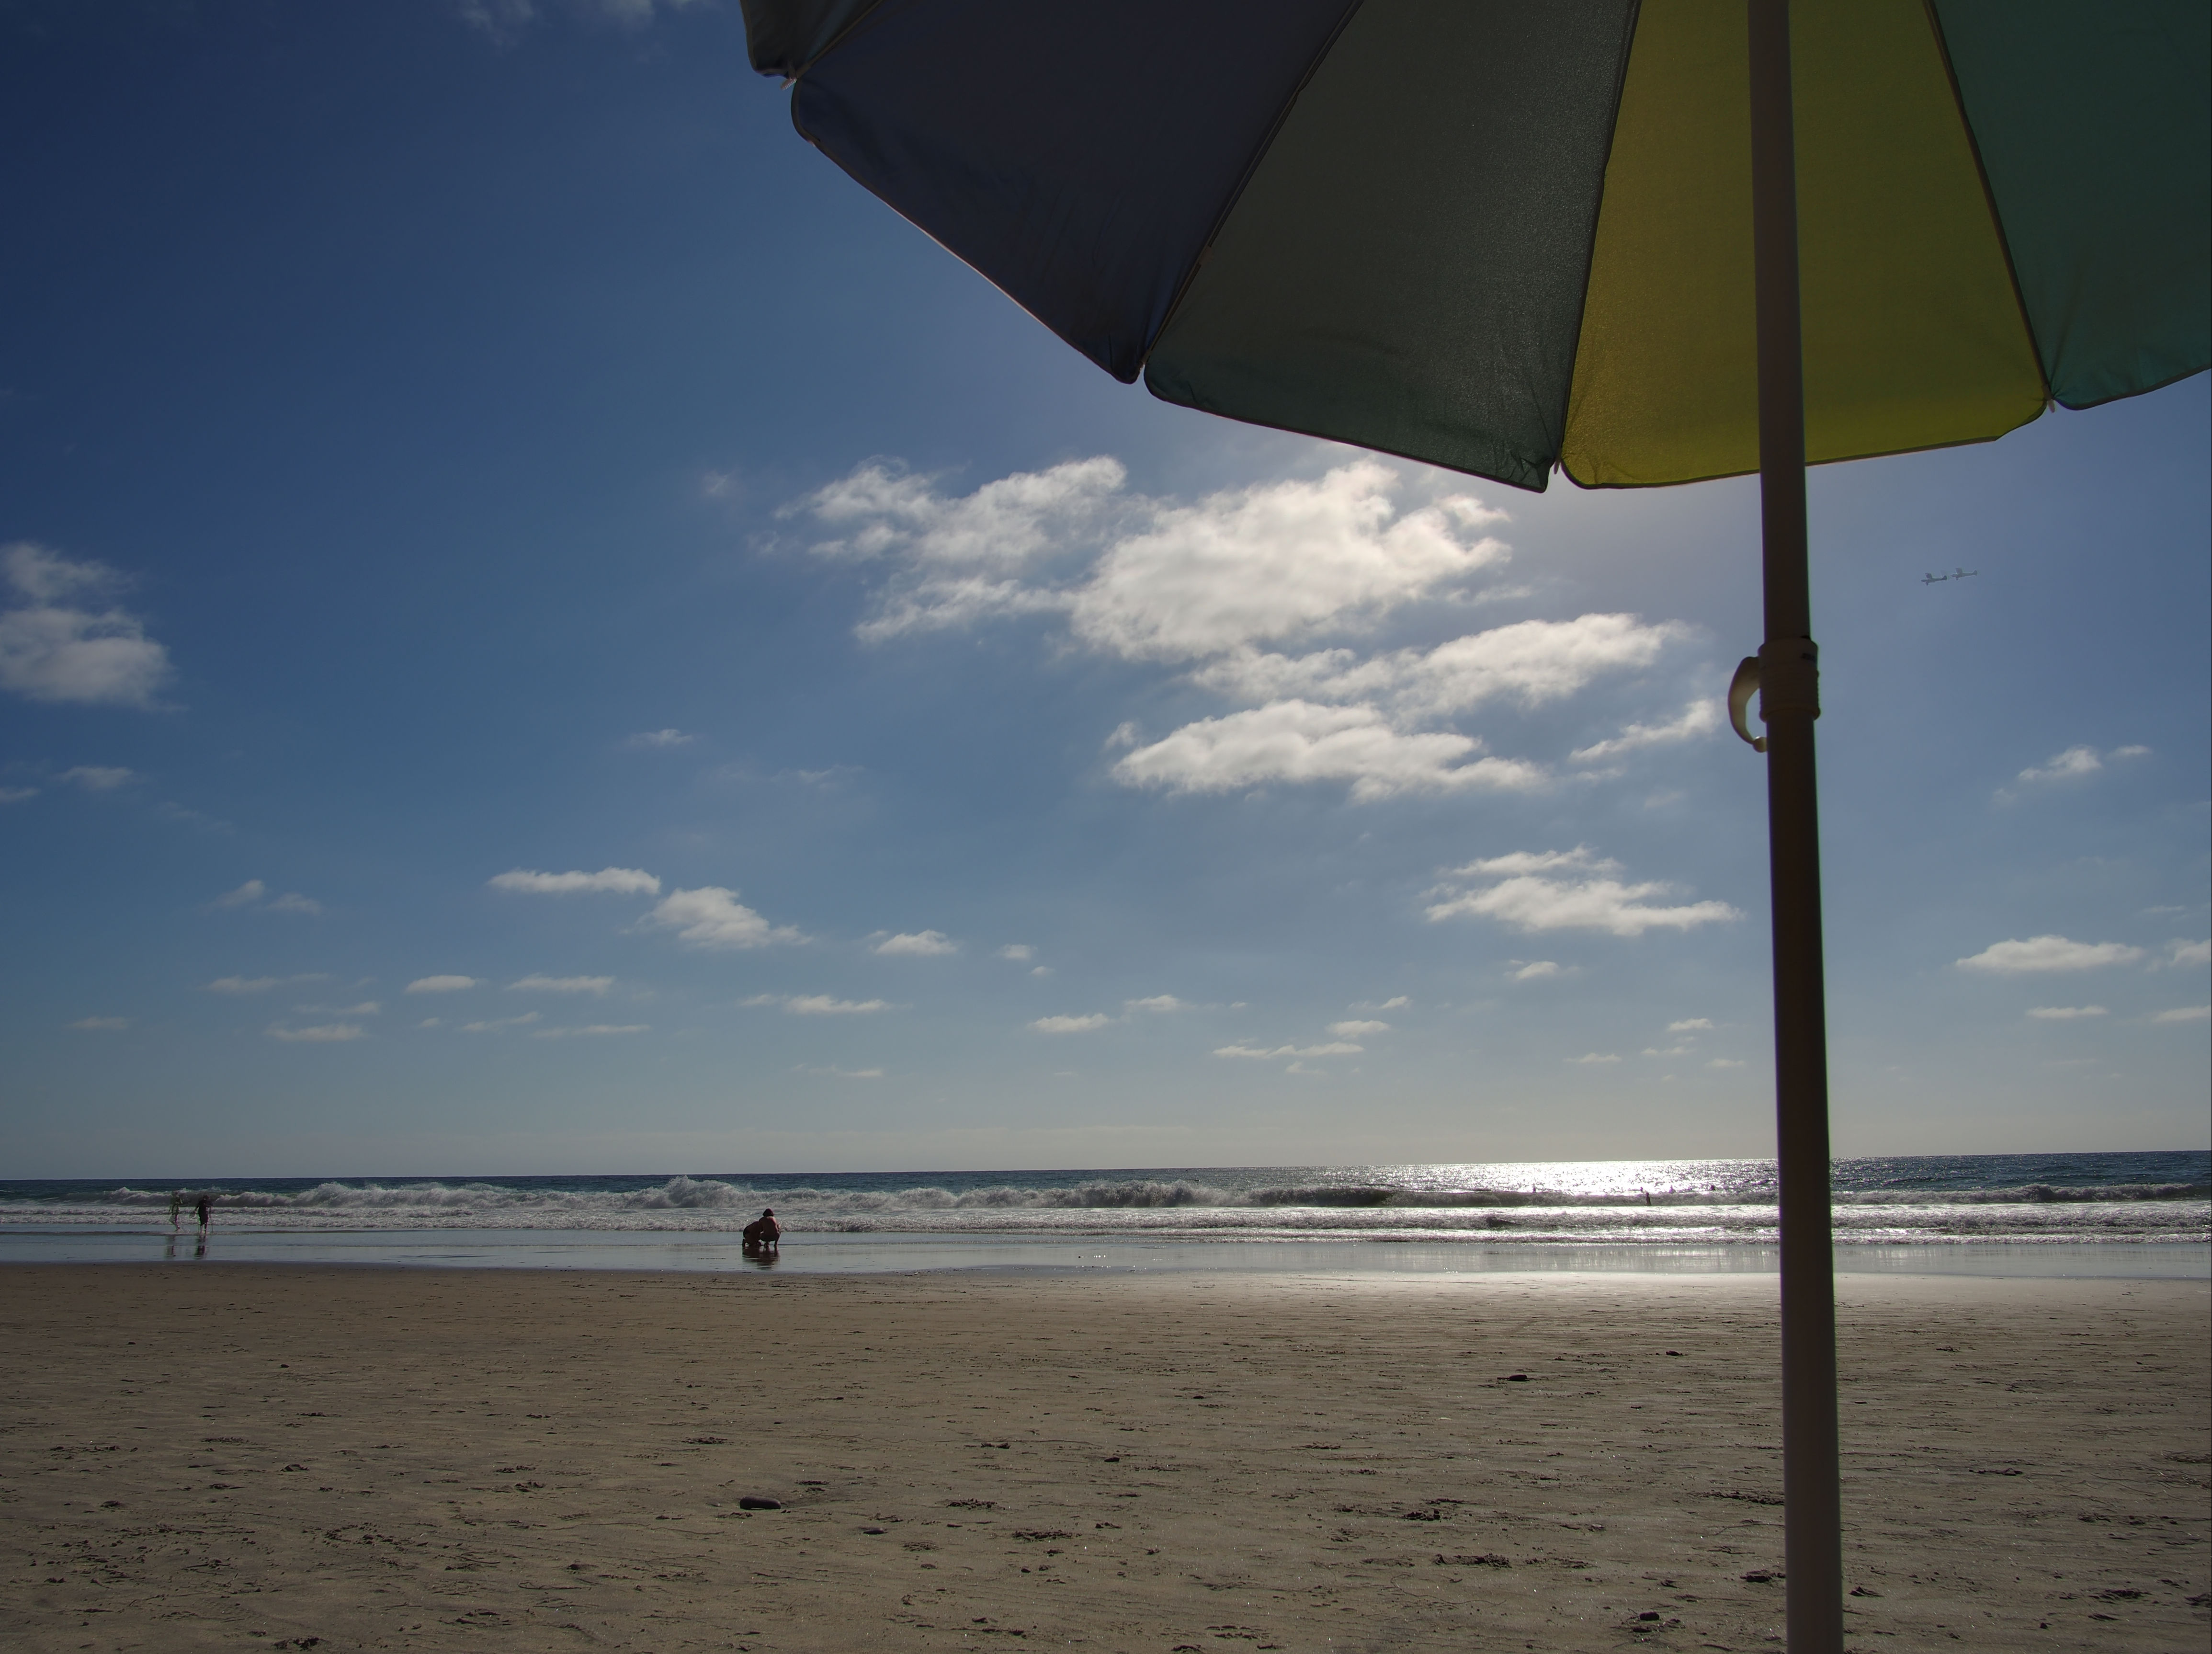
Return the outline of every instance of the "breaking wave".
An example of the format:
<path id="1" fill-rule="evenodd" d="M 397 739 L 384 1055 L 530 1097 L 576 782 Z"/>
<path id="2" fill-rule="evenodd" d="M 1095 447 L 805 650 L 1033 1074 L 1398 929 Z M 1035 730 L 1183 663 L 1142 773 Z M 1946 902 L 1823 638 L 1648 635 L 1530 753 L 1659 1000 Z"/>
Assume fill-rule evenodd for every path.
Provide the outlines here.
<path id="1" fill-rule="evenodd" d="M 793 1231 L 1139 1235 L 1231 1239 L 1316 1237 L 1671 1244 L 1772 1244 L 1777 1225 L 1771 1161 L 1674 1162 L 1361 1168 L 1353 1174 L 1246 1168 L 1163 1174 L 945 1173 L 939 1182 L 872 1174 L 803 1179 L 698 1177 L 416 1179 L 248 1180 L 181 1189 L 142 1184 L 0 1183 L 0 1226 L 166 1227 L 172 1197 L 208 1195 L 227 1225 L 273 1230 L 496 1229 L 731 1231 L 767 1206 Z M 2201 1154 L 2060 1157 L 1971 1157 L 1838 1163 L 1833 1213 L 1838 1242 L 1871 1244 L 2115 1241 L 2204 1242 L 2212 1238 L 2212 1184 Z"/>

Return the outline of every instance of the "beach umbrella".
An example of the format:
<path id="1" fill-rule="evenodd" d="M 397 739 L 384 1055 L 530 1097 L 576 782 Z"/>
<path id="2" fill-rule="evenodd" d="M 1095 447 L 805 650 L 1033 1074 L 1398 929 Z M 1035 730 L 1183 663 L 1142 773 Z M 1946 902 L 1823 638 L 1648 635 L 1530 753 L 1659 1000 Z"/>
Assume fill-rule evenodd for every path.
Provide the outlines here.
<path id="1" fill-rule="evenodd" d="M 1540 490 L 1554 470 L 1589 488 L 1668 484 L 1755 471 L 1761 477 L 1766 637 L 1730 686 L 1731 718 L 1747 741 L 1755 696 L 1767 756 L 1778 1132 L 1789 1645 L 1802 1651 L 1842 1647 L 1829 1164 L 1814 737 L 1818 677 L 1808 592 L 1804 465 L 1994 439 L 2057 405 L 2078 409 L 2154 389 L 2208 367 L 2211 7 L 2187 0 L 743 0 L 753 66 L 790 82 L 794 124 L 828 157 L 1107 371 L 1173 403 Z"/>

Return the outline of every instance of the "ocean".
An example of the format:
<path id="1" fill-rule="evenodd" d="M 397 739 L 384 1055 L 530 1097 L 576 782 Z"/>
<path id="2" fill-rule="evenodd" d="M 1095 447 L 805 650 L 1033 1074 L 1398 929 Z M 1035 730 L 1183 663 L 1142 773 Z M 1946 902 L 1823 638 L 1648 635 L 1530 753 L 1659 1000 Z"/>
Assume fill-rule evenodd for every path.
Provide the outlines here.
<path id="1" fill-rule="evenodd" d="M 1777 1239 L 1773 1162 L 1762 1159 L 1646 1159 L 1336 1166 L 714 1175 L 257 1178 L 179 1183 L 149 1179 L 0 1181 L 0 1259 L 160 1256 L 177 1250 L 169 1239 L 171 1193 L 213 1198 L 212 1256 L 241 1258 L 683 1268 L 736 1267 L 737 1231 L 769 1207 L 787 1231 L 779 1268 L 841 1269 L 1014 1266 L 1463 1268 L 1514 1267 L 1771 1268 Z M 2202 1274 L 2212 1241 L 2212 1153 L 2187 1152 L 1869 1158 L 1835 1162 L 1833 1210 L 1839 1267 L 1894 1267 L 1900 1254 L 1948 1268 L 1990 1268 L 2039 1249 L 2045 1268 L 2066 1258 Z"/>

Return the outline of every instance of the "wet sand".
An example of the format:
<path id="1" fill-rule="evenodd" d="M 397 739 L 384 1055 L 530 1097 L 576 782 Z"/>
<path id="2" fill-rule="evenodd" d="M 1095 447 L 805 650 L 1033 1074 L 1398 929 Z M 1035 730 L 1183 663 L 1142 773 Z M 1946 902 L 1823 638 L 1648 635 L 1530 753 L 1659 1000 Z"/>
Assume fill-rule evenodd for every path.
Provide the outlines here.
<path id="1" fill-rule="evenodd" d="M 1778 1415 L 1771 1277 L 735 1276 L 204 1265 L 0 1267 L 0 1615 L 12 1648 L 744 1649 L 1454 1650 L 1773 1649 L 1781 1629 Z M 1856 1277 L 1841 1285 L 1848 1574 L 1855 1649 L 2203 1650 L 2212 1578 L 2212 1318 L 2203 1283 Z"/>

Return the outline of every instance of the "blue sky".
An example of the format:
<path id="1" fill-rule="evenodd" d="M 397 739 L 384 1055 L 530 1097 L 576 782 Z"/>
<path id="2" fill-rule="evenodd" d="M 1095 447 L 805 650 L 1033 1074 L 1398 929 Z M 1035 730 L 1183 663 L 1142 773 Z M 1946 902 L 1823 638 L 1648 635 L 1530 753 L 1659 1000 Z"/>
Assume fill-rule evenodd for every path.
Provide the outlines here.
<path id="1" fill-rule="evenodd" d="M 734 4 L 140 3 L 0 7 L 0 789 L 1 1176 L 170 1176 L 1139 1165 L 1761 1153 L 1771 1147 L 1762 772 L 1712 712 L 1731 666 L 1759 642 L 1753 486 L 1534 496 L 1172 409 L 1100 374 L 799 141 L 776 87 L 749 73 Z M 1836 1142 L 1843 1153 L 2203 1146 L 2208 1134 L 2208 396 L 2204 378 L 2087 415 L 2055 414 L 1994 446 L 1824 469 L 1813 480 Z"/>

